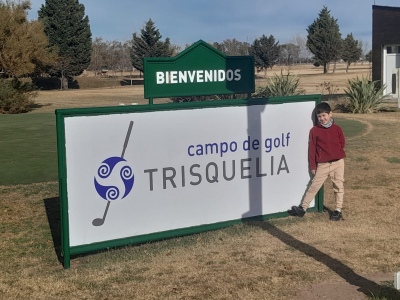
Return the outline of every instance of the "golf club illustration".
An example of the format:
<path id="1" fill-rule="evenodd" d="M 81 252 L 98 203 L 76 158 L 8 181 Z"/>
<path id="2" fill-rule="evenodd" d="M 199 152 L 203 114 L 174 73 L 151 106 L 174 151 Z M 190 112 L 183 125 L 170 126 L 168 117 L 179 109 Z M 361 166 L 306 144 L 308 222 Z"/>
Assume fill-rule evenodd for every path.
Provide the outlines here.
<path id="1" fill-rule="evenodd" d="M 111 201 L 112 200 L 107 200 L 107 204 L 102 218 L 96 218 L 92 221 L 92 225 L 95 226 L 101 226 L 104 224 L 108 211 Z M 132 121 L 130 121 L 123 148 L 121 156 L 121 159 L 123 159 L 129 140 L 134 122 Z"/>

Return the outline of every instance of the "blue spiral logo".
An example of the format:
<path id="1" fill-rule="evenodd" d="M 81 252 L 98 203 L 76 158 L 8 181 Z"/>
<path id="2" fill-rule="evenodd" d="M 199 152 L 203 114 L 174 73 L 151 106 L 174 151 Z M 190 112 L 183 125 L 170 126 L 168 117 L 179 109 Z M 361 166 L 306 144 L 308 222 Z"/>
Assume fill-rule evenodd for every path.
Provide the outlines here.
<path id="1" fill-rule="evenodd" d="M 132 189 L 134 182 L 134 175 L 131 167 L 127 163 L 126 159 L 119 157 L 109 157 L 101 163 L 94 178 L 94 182 L 95 188 L 98 194 L 104 199 L 108 201 L 117 200 L 123 199 L 129 194 Z"/>

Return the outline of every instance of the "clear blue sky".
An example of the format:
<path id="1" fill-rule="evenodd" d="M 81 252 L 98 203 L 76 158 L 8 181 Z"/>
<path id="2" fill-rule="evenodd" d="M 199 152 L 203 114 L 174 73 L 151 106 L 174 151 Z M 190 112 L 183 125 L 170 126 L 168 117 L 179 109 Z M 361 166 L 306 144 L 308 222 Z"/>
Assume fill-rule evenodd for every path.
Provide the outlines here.
<path id="1" fill-rule="evenodd" d="M 288 43 L 294 35 L 307 36 L 306 28 L 317 18 L 320 11 L 324 5 L 328 7 L 333 17 L 337 19 L 343 39 L 348 33 L 352 33 L 355 38 L 361 40 L 371 48 L 372 24 L 372 5 L 400 7 L 400 0 L 147 0 L 143 1 L 123 0 L 79 0 L 85 7 L 85 11 L 89 18 L 93 38 L 100 37 L 106 40 L 118 40 L 123 42 L 131 39 L 134 32 L 140 33 L 146 21 L 151 18 L 164 39 L 169 36 L 171 43 L 182 46 L 193 43 L 201 39 L 207 42 L 221 42 L 226 39 L 231 39 L 235 38 L 240 41 L 252 43 L 256 39 L 264 35 L 268 36 L 272 34 L 280 44 Z M 29 19 L 37 19 L 37 12 L 45 0 L 31 0 L 32 8 L 29 14 Z"/>

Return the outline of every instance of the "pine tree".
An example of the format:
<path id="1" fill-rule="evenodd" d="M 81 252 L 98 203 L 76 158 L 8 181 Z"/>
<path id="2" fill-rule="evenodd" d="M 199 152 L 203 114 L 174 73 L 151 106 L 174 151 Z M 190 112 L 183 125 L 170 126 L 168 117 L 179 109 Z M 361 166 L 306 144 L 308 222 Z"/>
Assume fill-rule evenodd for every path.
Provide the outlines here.
<path id="1" fill-rule="evenodd" d="M 307 39 L 307 46 L 312 54 L 314 55 L 314 59 L 320 64 L 324 65 L 324 73 L 328 73 L 329 63 L 337 61 L 340 57 L 341 51 L 341 44 L 342 42 L 341 35 L 337 21 L 337 20 L 330 16 L 330 12 L 325 5 L 321 11 L 320 10 L 319 16 L 307 29 L 308 34 Z"/>
<path id="2" fill-rule="evenodd" d="M 43 21 L 45 32 L 49 39 L 50 45 L 54 46 L 58 49 L 59 59 L 58 63 L 50 73 L 57 76 L 61 79 L 62 88 L 68 88 L 68 83 L 65 79 L 79 75 L 86 69 L 90 62 L 91 56 L 91 33 L 88 16 L 85 16 L 85 8 L 83 4 L 80 4 L 78 0 L 46 0 L 44 5 L 42 5 L 38 13 L 39 20 Z"/>
<path id="3" fill-rule="evenodd" d="M 268 36 L 267 38 L 264 34 L 260 39 L 256 39 L 253 43 L 250 48 L 250 52 L 254 57 L 255 65 L 259 71 L 263 70 L 266 72 L 267 68 L 271 68 L 275 65 L 279 58 L 280 52 L 279 42 L 275 42 L 275 39 L 273 35 Z"/>
<path id="4" fill-rule="evenodd" d="M 352 34 L 351 33 L 347 35 L 347 37 L 343 40 L 342 59 L 347 63 L 346 72 L 347 74 L 349 67 L 351 63 L 356 62 L 359 60 L 362 54 L 362 49 L 360 44 L 359 41 L 354 39 Z"/>
<path id="5" fill-rule="evenodd" d="M 370 65 L 372 62 L 372 50 L 370 50 L 365 56 L 366 59 L 369 63 Z"/>
<path id="6" fill-rule="evenodd" d="M 131 54 L 132 64 L 138 71 L 143 71 L 143 58 L 148 57 L 169 57 L 172 55 L 172 51 L 169 38 L 166 38 L 164 42 L 161 40 L 162 36 L 157 28 L 156 30 L 153 20 L 149 19 L 141 30 L 141 34 L 140 36 L 136 33 L 133 34 L 132 43 Z"/>

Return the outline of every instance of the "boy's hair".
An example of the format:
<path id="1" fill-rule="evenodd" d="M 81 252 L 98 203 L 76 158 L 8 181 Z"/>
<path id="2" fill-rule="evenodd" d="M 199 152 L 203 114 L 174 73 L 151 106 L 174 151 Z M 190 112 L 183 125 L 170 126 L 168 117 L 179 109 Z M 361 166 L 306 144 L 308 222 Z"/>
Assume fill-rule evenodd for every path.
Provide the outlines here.
<path id="1" fill-rule="evenodd" d="M 329 113 L 331 112 L 331 108 L 329 104 L 325 102 L 318 104 L 315 109 L 315 112 L 317 115 L 323 113 Z"/>

